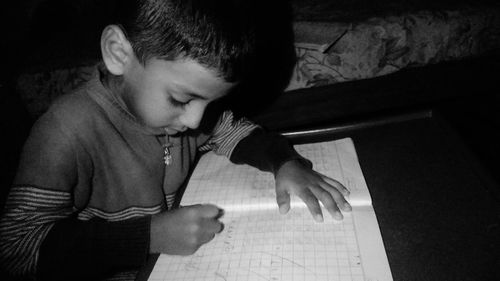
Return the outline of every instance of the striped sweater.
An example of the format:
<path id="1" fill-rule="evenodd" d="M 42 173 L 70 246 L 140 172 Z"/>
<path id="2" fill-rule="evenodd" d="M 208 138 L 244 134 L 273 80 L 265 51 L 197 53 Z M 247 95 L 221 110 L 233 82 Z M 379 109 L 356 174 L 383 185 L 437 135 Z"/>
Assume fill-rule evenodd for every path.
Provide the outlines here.
<path id="1" fill-rule="evenodd" d="M 235 163 L 246 163 L 266 171 L 275 171 L 283 162 L 300 157 L 286 142 L 283 138 L 265 133 L 254 124 L 246 119 L 235 120 L 231 111 L 223 112 L 211 135 L 193 131 L 177 136 L 167 136 L 163 130 L 149 128 L 140 124 L 100 82 L 100 73 L 97 69 L 93 78 L 78 90 L 57 100 L 50 108 L 34 125 L 23 149 L 18 170 L 0 221 L 0 261 L 3 269 L 15 276 L 36 276 L 40 279 L 55 280 L 96 280 L 126 271 L 133 273 L 117 275 L 133 278 L 134 273 L 145 261 L 149 252 L 149 231 L 151 215 L 168 210 L 200 151 L 209 150 L 228 157 Z M 171 144 L 168 150 L 172 160 L 168 166 L 165 162 L 165 143 Z"/>

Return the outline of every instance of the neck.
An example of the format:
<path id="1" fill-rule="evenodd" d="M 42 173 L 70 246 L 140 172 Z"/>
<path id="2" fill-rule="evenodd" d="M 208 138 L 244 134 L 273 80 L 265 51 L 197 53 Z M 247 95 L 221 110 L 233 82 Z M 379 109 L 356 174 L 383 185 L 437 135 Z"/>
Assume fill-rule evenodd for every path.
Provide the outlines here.
<path id="1" fill-rule="evenodd" d="M 126 87 L 124 81 L 123 76 L 118 76 L 111 73 L 104 67 L 100 67 L 101 79 L 101 83 L 103 84 L 104 88 L 108 90 L 111 94 L 113 98 L 122 108 L 128 112 L 133 116 L 134 116 L 133 112 L 130 109 L 125 100 Z"/>

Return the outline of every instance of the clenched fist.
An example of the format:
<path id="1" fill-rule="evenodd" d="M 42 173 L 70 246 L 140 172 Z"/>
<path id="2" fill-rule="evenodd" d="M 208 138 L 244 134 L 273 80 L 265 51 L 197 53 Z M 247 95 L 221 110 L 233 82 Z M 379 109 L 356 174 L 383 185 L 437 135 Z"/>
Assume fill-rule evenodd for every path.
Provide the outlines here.
<path id="1" fill-rule="evenodd" d="M 160 253 L 176 255 L 188 255 L 192 254 L 202 245 L 213 239 L 216 234 L 222 231 L 224 225 L 218 220 L 222 215 L 222 210 L 213 205 L 208 204 L 204 205 L 197 205 L 185 206 L 181 208 L 166 212 L 161 213 L 153 216 L 151 221 L 150 244 L 150 253 Z"/>

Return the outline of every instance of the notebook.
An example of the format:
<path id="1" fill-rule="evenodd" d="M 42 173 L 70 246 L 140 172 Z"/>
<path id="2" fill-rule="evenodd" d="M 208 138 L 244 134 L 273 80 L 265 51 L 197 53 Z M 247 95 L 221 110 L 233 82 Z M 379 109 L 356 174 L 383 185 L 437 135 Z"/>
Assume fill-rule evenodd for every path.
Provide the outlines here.
<path id="1" fill-rule="evenodd" d="M 361 170 L 352 139 L 346 138 L 334 141 L 299 145 L 294 146 L 300 154 L 312 161 L 315 170 L 343 183 L 350 191 L 349 201 L 353 208 L 352 212 L 344 214 L 343 221 L 337 221 L 330 217 L 327 211 L 323 208 L 325 221 L 320 223 L 313 219 L 306 206 L 299 198 L 292 196 L 291 210 L 285 215 L 280 214 L 276 202 L 273 175 L 246 165 L 231 164 L 227 158 L 210 153 L 203 156 L 192 175 L 182 199 L 181 205 L 204 203 L 215 204 L 226 211 L 221 220 L 225 226 L 224 230 L 208 243 L 201 247 L 191 256 L 160 255 L 149 277 L 150 281 L 241 280 L 292 280 L 357 281 L 366 280 L 390 281 L 392 277 L 383 242 L 369 192 Z"/>

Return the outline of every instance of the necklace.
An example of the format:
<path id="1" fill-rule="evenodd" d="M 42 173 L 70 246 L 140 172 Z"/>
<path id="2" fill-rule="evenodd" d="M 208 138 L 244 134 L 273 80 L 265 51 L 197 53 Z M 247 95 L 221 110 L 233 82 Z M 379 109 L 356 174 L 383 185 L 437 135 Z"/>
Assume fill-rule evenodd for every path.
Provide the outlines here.
<path id="1" fill-rule="evenodd" d="M 165 164 L 170 166 L 173 160 L 170 149 L 171 148 L 173 147 L 173 143 L 170 142 L 170 137 L 167 132 L 166 132 L 166 136 L 165 134 L 166 139 L 164 144 L 162 146 L 164 149 L 164 155 L 163 159 Z M 166 129 L 164 130 L 166 131 Z"/>
<path id="2" fill-rule="evenodd" d="M 163 145 L 164 149 L 164 157 L 163 157 L 165 165 L 170 165 L 172 162 L 172 156 L 170 150 L 170 149 L 172 146 L 172 144 L 170 143 L 166 143 Z"/>

